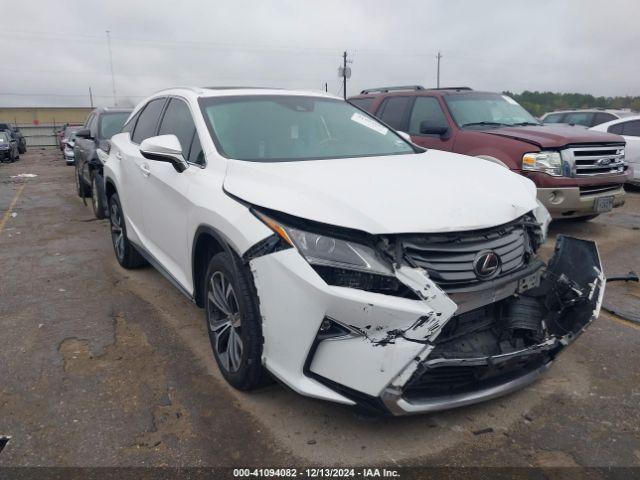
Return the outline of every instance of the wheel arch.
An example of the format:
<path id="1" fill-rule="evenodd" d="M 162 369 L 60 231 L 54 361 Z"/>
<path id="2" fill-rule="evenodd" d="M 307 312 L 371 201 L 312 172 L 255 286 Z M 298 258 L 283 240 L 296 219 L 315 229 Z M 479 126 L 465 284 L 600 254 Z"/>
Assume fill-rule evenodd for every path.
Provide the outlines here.
<path id="1" fill-rule="evenodd" d="M 210 258 L 219 253 L 225 252 L 233 255 L 240 256 L 231 245 L 224 235 L 214 228 L 208 225 L 200 225 L 196 231 L 192 245 L 192 253 L 191 257 L 193 286 L 193 297 L 196 303 L 200 307 L 204 306 L 203 290 L 204 280 Z"/>
<path id="2" fill-rule="evenodd" d="M 111 178 L 107 177 L 106 179 L 105 177 L 105 194 L 107 198 L 107 201 L 109 201 L 112 195 L 118 192 L 117 191 L 115 184 Z"/>

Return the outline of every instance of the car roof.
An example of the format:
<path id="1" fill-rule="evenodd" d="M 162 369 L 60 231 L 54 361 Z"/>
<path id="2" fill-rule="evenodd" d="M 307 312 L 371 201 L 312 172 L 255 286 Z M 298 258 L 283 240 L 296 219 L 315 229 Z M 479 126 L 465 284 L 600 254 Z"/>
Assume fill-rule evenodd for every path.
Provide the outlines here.
<path id="1" fill-rule="evenodd" d="M 485 94 L 503 95 L 498 92 L 483 91 L 473 90 L 468 87 L 453 87 L 431 88 L 417 87 L 383 87 L 375 89 L 366 89 L 357 95 L 349 97 L 349 99 L 374 98 L 381 96 L 438 96 L 442 97 L 453 94 L 460 95 L 479 95 Z"/>
<path id="2" fill-rule="evenodd" d="M 111 113 L 129 113 L 134 109 L 131 107 L 99 107 L 94 109 L 92 113 L 100 114 Z"/>

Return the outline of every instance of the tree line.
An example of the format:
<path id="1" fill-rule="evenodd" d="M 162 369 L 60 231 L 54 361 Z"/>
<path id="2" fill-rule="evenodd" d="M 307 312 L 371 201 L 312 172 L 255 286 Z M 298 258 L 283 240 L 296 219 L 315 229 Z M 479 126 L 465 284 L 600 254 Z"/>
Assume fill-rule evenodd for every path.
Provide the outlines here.
<path id="1" fill-rule="evenodd" d="M 503 93 L 513 98 L 517 101 L 534 116 L 539 116 L 547 112 L 558 110 L 586 108 L 606 108 L 617 109 L 628 108 L 635 111 L 640 111 L 640 96 L 596 97 L 590 94 L 525 91 L 519 94 L 506 91 Z"/>

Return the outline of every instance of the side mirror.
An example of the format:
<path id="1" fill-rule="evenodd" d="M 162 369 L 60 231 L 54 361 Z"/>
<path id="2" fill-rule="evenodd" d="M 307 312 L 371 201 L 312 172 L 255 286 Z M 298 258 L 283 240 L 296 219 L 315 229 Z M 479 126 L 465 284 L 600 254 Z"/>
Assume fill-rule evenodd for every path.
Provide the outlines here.
<path id="1" fill-rule="evenodd" d="M 169 134 L 147 138 L 140 144 L 140 153 L 146 158 L 150 160 L 170 163 L 179 174 L 189 167 L 182 154 L 182 149 L 178 139 L 175 135 Z"/>
<path id="2" fill-rule="evenodd" d="M 440 124 L 435 124 L 429 121 L 422 121 L 420 124 L 420 133 L 428 135 L 437 135 L 442 136 L 446 134 L 449 130 L 448 126 Z"/>
<path id="3" fill-rule="evenodd" d="M 76 137 L 87 139 L 93 138 L 91 136 L 91 131 L 88 129 L 82 129 L 76 132 Z"/>
<path id="4" fill-rule="evenodd" d="M 401 131 L 396 132 L 405 140 L 410 143 L 413 143 L 410 135 L 407 132 Z"/>

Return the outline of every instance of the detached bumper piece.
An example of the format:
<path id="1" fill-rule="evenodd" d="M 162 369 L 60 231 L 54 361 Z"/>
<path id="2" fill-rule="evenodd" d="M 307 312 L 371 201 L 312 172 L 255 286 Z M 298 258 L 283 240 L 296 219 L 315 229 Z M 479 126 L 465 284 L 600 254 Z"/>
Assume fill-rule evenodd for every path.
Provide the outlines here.
<path id="1" fill-rule="evenodd" d="M 417 366 L 404 385 L 391 385 L 382 394 L 383 403 L 393 413 L 398 415 L 436 411 L 463 406 L 494 398 L 514 391 L 532 382 L 549 367 L 556 356 L 570 343 L 598 316 L 604 292 L 605 282 L 597 248 L 594 242 L 558 235 L 555 253 L 543 274 L 539 285 L 495 303 L 484 306 L 451 318 L 434 341 L 430 352 Z"/>

